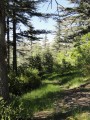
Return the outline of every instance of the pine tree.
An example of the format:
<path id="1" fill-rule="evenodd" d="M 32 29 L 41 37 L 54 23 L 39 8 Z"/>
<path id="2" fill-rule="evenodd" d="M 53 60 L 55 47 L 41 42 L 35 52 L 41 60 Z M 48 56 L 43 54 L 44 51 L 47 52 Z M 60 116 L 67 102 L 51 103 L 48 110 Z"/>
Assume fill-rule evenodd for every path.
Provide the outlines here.
<path id="1" fill-rule="evenodd" d="M 73 38 L 77 36 L 80 36 L 89 32 L 90 30 L 90 1 L 88 0 L 69 0 L 71 3 L 76 4 L 75 7 L 71 8 L 69 7 L 68 6 L 65 10 L 67 14 L 67 18 L 66 19 L 71 16 L 72 16 L 71 19 L 74 26 L 73 29 L 74 27 L 73 31 L 74 29 L 74 34 L 69 35 L 69 38 Z"/>
<path id="2" fill-rule="evenodd" d="M 1 0 L 0 3 L 0 96 L 2 96 L 4 100 L 8 100 L 9 98 L 8 82 L 7 72 L 7 68 L 6 57 L 7 57 L 6 53 L 6 49 L 5 36 L 5 7 L 4 9 L 5 4 L 3 0 Z"/>
<path id="3" fill-rule="evenodd" d="M 31 23 L 31 17 L 35 16 L 39 17 L 43 17 L 47 18 L 52 15 L 48 14 L 40 13 L 37 12 L 37 5 L 41 3 L 43 1 L 41 0 L 34 1 L 29 0 L 25 1 L 27 0 L 15 0 L 11 1 L 9 0 L 8 3 L 9 8 L 8 6 L 7 9 L 7 15 L 8 13 L 11 20 L 13 23 L 13 28 L 12 26 L 13 32 L 13 44 L 12 42 L 13 48 L 13 71 L 17 72 L 17 48 L 18 40 L 20 44 L 21 38 L 25 37 L 23 38 L 28 39 L 28 37 L 30 41 L 34 41 L 39 39 L 38 38 L 37 39 L 36 34 L 41 34 L 47 32 L 44 30 L 34 30 Z M 21 25 L 19 24 L 23 24 L 26 28 L 27 26 L 27 31 L 23 31 L 21 27 L 20 28 L 20 33 L 17 33 L 17 26 Z M 7 7 L 7 4 L 6 5 Z M 8 48 L 9 50 L 9 47 Z M 8 54 L 9 56 L 9 53 Z"/>
<path id="4" fill-rule="evenodd" d="M 57 18 L 58 24 L 59 24 L 61 28 L 60 30 L 58 29 L 57 28 L 57 32 L 56 36 L 58 37 L 55 39 L 59 39 L 58 38 L 61 39 L 63 38 L 63 40 L 69 43 L 70 41 L 70 43 L 73 42 L 74 39 L 75 41 L 78 36 L 80 37 L 84 34 L 88 33 L 90 30 L 90 1 L 88 0 L 67 0 L 71 2 L 69 3 L 73 3 L 75 5 L 72 7 L 59 7 L 60 10 L 58 11 L 60 12 L 59 15 L 58 20 Z M 58 35 L 58 33 L 59 33 L 61 34 Z"/>

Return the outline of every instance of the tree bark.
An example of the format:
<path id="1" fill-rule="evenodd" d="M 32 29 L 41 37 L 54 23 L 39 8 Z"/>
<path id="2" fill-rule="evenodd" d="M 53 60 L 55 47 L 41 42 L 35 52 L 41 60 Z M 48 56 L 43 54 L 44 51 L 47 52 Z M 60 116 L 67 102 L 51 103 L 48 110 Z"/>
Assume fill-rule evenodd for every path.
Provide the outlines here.
<path id="1" fill-rule="evenodd" d="M 6 62 L 7 58 L 6 50 L 5 35 L 5 13 L 4 4 L 4 0 L 1 0 L 0 3 L 0 96 L 3 97 L 4 100 L 8 100 L 9 98 L 9 93 L 8 84 L 7 69 L 7 60 Z"/>
<path id="2" fill-rule="evenodd" d="M 9 29 L 9 17 L 7 17 L 7 63 L 8 67 L 7 65 L 8 69 L 8 73 L 9 72 L 10 64 L 10 42 Z"/>
<path id="3" fill-rule="evenodd" d="M 16 18 L 15 7 L 15 3 L 14 3 L 13 16 L 13 70 L 17 75 L 17 58 L 16 45 Z M 14 0 L 14 2 L 15 2 L 15 1 Z"/>

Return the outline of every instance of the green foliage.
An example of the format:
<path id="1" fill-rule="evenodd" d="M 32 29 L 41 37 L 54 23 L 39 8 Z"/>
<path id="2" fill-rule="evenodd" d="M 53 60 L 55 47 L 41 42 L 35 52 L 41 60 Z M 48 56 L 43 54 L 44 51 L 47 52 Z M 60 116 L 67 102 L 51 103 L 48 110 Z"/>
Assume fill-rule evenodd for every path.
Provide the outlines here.
<path id="1" fill-rule="evenodd" d="M 3 100 L 1 101 L 0 102 L 0 120 L 17 120 L 21 119 L 24 120 L 28 118 L 28 115 L 25 115 L 24 112 L 26 111 L 22 104 L 22 101 L 20 104 L 17 100 L 19 99 L 16 100 L 16 97 L 13 101 L 12 100 L 10 104 L 6 104 Z M 32 113 L 29 113 L 29 119 L 32 115 Z"/>
<path id="2" fill-rule="evenodd" d="M 51 84 L 52 85 L 47 84 L 49 85 L 44 85 L 38 89 L 35 90 L 31 92 L 29 92 L 21 96 L 20 101 L 21 102 L 23 103 L 23 107 L 27 109 L 26 114 L 29 114 L 30 112 L 31 109 L 32 111 L 32 113 L 39 112 L 37 111 L 42 111 L 46 109 L 51 109 L 53 107 L 53 103 L 55 100 L 56 93 L 60 91 L 60 86 L 59 85 L 55 85 Z"/>
<path id="3" fill-rule="evenodd" d="M 33 56 L 29 57 L 29 65 L 31 68 L 35 68 L 39 70 L 40 72 L 42 69 L 42 65 L 40 64 L 42 64 L 40 55 L 38 54 L 35 56 Z"/>
<path id="4" fill-rule="evenodd" d="M 66 53 L 63 51 L 60 52 L 59 51 L 54 59 L 54 71 L 60 74 L 64 74 L 71 71 L 75 68 L 75 62 L 73 57 L 72 59 L 72 53 L 73 52 L 69 51 Z"/>
<path id="5" fill-rule="evenodd" d="M 62 74 L 71 70 L 72 67 L 70 62 L 68 62 L 64 59 L 63 58 L 61 68 L 61 72 Z"/>
<path id="6" fill-rule="evenodd" d="M 53 70 L 53 55 L 50 53 L 52 52 L 46 51 L 42 54 L 44 55 L 40 55 L 38 54 L 34 56 L 29 57 L 28 61 L 29 59 L 29 65 L 31 68 L 35 68 L 39 70 L 39 75 L 41 76 L 43 72 L 46 73 L 52 72 Z"/>
<path id="7" fill-rule="evenodd" d="M 53 71 L 53 67 L 54 61 L 53 63 L 53 58 L 52 54 L 48 51 L 46 51 L 43 55 L 43 68 L 45 72 L 46 70 L 46 73 L 51 73 Z"/>
<path id="8" fill-rule="evenodd" d="M 87 111 L 83 111 L 82 109 L 78 108 L 78 110 L 74 111 L 72 115 L 66 118 L 68 119 L 65 120 L 90 120 L 90 113 Z"/>
<path id="9" fill-rule="evenodd" d="M 77 48 L 76 50 L 78 55 L 77 54 L 78 67 L 81 68 L 84 74 L 88 74 L 90 70 L 90 40 L 89 42 L 90 38 L 90 33 L 87 34 L 83 36 L 82 37 L 79 42 L 80 42 L 80 44 Z"/>
<path id="10" fill-rule="evenodd" d="M 40 86 L 41 82 L 41 80 L 39 76 L 39 71 L 37 69 L 27 68 L 24 72 L 24 74 L 20 76 L 22 78 L 20 80 L 24 82 L 25 84 L 26 82 L 26 88 L 29 89 L 36 88 Z"/>
<path id="11" fill-rule="evenodd" d="M 18 95 L 22 94 L 22 93 L 32 89 L 34 89 L 40 86 L 41 82 L 41 79 L 38 74 L 39 74 L 39 71 L 36 69 L 28 68 L 24 70 L 21 68 L 21 71 L 24 71 L 22 73 L 18 73 L 20 74 L 16 76 L 17 75 L 12 72 L 10 72 L 9 77 L 9 88 L 11 93 Z"/>
<path id="12" fill-rule="evenodd" d="M 13 102 L 12 100 L 11 104 L 7 105 L 2 101 L 2 103 L 0 100 L 0 119 L 3 120 L 20 120 L 18 119 L 26 120 L 32 118 L 32 117 L 35 112 L 48 110 L 52 111 L 50 110 L 54 111 L 57 100 L 58 102 L 59 100 L 62 105 L 63 103 L 62 104 L 63 98 L 64 94 L 65 96 L 65 91 L 67 87 L 70 88 L 74 88 L 80 86 L 80 84 L 84 83 L 84 78 L 81 77 L 80 73 L 73 72 L 71 73 L 70 73 L 63 75 L 55 73 L 47 74 L 47 79 L 43 81 L 43 85 L 38 89 L 33 90 L 29 92 L 25 93 L 22 95 L 17 97 L 13 97 Z M 82 114 L 83 111 L 76 111 L 73 110 L 73 116 L 70 117 L 75 118 L 79 118 L 79 115 L 77 117 L 77 113 L 78 114 Z M 38 74 L 37 70 L 34 70 L 33 74 Z M 62 112 L 66 108 L 62 108 L 64 107 L 63 105 L 60 112 Z M 27 71 L 32 71 L 29 69 L 28 69 Z M 85 116 L 84 118 L 84 115 L 82 120 L 84 120 Z M 69 120 L 69 117 L 66 119 Z M 89 118 L 89 116 L 87 116 L 87 118 Z M 26 74 L 28 75 L 29 72 Z M 72 108 L 70 109 L 73 109 L 73 105 Z M 86 119 L 88 120 L 90 119 Z"/>
<path id="13" fill-rule="evenodd" d="M 8 76 L 9 76 L 9 91 L 14 94 L 19 95 L 22 93 L 23 89 L 22 90 L 23 86 L 23 82 L 18 79 L 20 77 L 16 76 L 16 74 L 15 73 L 11 71 Z"/>
<path id="14" fill-rule="evenodd" d="M 7 105 L 4 101 L 3 98 L 0 102 L 0 120 L 11 120 L 11 118 L 14 119 L 15 115 L 16 112 L 12 109 L 11 104 Z"/>

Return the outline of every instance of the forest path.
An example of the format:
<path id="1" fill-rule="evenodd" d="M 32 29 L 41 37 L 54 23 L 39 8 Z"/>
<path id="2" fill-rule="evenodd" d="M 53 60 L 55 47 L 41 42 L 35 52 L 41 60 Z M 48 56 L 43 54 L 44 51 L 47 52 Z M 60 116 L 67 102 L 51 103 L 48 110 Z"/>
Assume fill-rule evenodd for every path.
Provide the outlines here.
<path id="1" fill-rule="evenodd" d="M 54 104 L 55 108 L 54 111 L 41 111 L 34 114 L 34 120 L 64 120 L 68 117 L 73 114 L 73 112 L 80 110 L 83 111 L 89 111 L 90 113 L 90 82 L 86 82 L 88 83 L 84 84 L 77 88 L 66 90 L 62 92 L 60 93 L 62 94 L 58 94 L 59 98 Z"/>

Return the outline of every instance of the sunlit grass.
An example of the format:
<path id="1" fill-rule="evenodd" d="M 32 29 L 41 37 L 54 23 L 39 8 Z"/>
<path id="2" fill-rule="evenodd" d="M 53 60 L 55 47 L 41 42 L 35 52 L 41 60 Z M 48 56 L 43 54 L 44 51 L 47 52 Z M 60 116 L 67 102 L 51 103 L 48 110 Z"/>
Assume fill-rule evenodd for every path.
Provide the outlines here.
<path id="1" fill-rule="evenodd" d="M 35 112 L 49 110 L 49 111 L 53 111 L 55 106 L 54 105 L 55 102 L 61 99 L 61 95 L 65 89 L 69 89 L 73 88 L 78 87 L 82 84 L 85 83 L 88 78 L 85 77 L 75 73 L 75 74 L 70 73 L 70 74 L 63 75 L 59 75 L 59 74 L 54 73 L 49 75 L 48 76 L 46 79 L 42 80 L 42 83 L 41 87 L 35 90 L 30 91 L 26 93 L 19 97 L 18 98 L 19 104 L 23 110 L 22 110 L 21 114 L 28 115 L 29 115 L 29 116 L 34 114 Z M 75 119 L 78 117 L 74 117 L 79 115 L 75 113 L 75 115 L 70 117 L 70 118 L 66 119 L 69 120 L 78 120 L 80 119 Z M 83 117 L 81 120 L 84 120 Z M 90 120 L 88 119 L 84 118 L 86 119 L 85 120 Z"/>
<path id="2" fill-rule="evenodd" d="M 53 103 L 56 101 L 57 97 L 57 92 L 60 92 L 60 86 L 58 85 L 46 84 L 48 85 L 44 85 L 40 88 L 27 93 L 23 95 L 19 98 L 19 103 L 21 104 L 22 102 L 22 108 L 24 108 L 24 114 L 29 114 L 29 115 L 39 111 L 46 110 L 53 110 Z"/>
<path id="3" fill-rule="evenodd" d="M 82 84 L 84 84 L 87 79 L 84 77 L 77 77 L 73 79 L 71 79 L 73 80 L 67 83 L 67 84 L 70 89 L 78 87 Z"/>
<path id="4" fill-rule="evenodd" d="M 66 120 L 90 120 L 90 113 L 88 112 L 83 112 L 81 113 L 77 113 L 74 115 L 67 118 Z"/>
<path id="5" fill-rule="evenodd" d="M 59 91 L 60 91 L 60 86 L 58 85 L 54 85 L 50 84 L 52 85 L 46 85 L 41 87 L 41 88 L 34 90 L 31 92 L 29 92 L 23 95 L 22 98 L 23 99 L 31 99 L 40 98 L 46 95 L 51 92 L 53 93 Z"/>

